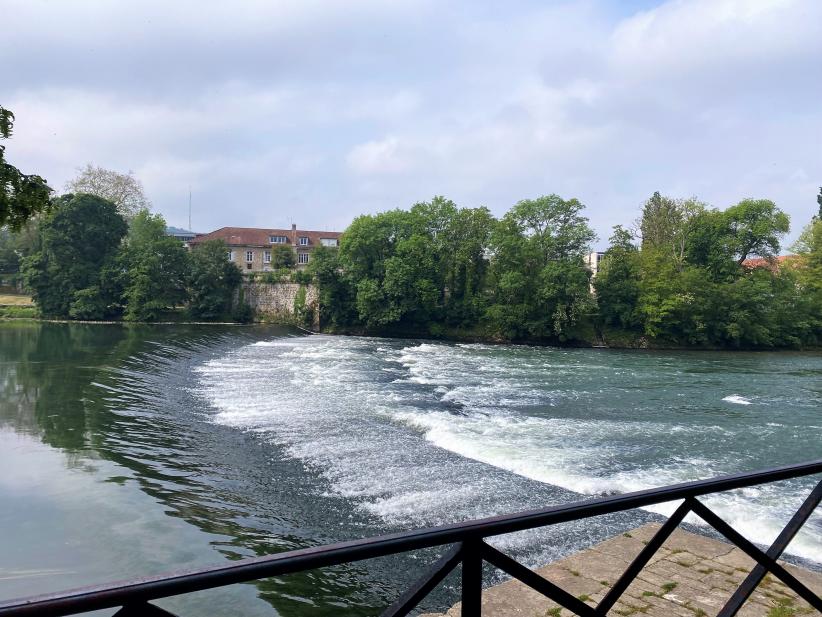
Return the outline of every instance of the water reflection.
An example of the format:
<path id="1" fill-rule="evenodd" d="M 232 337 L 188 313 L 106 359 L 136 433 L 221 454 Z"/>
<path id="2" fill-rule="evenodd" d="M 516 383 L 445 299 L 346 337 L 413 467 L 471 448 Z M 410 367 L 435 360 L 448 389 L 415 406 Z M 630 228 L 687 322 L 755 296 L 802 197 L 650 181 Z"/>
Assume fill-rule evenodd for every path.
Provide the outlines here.
<path id="1" fill-rule="evenodd" d="M 76 324 L 0 324 L 0 427 L 17 435 L 3 459 L 8 466 L 24 465 L 34 473 L 22 483 L 0 482 L 8 505 L 0 522 L 12 546 L 4 546 L 5 559 L 0 558 L 0 597 L 11 597 L 213 563 L 219 560 L 259 556 L 367 534 L 374 530 L 355 517 L 342 499 L 321 505 L 303 497 L 303 489 L 312 474 L 276 452 L 276 448 L 249 435 L 203 421 L 202 404 L 189 390 L 189 367 L 204 358 L 263 337 L 294 335 L 290 331 L 274 328 L 104 326 Z M 189 596 L 163 604 L 188 613 L 205 608 L 211 614 L 239 612 L 250 615 L 271 613 L 272 606 L 282 615 L 370 615 L 396 594 L 404 576 L 385 579 L 384 572 L 398 569 L 395 559 L 376 568 L 357 565 L 290 576 L 204 595 Z M 54 454 L 18 437 L 32 437 L 61 452 L 66 471 L 61 472 Z M 24 526 L 45 529 L 40 542 L 37 534 L 13 533 Z M 257 605 L 257 594 L 269 604 Z M 61 563 L 55 570 L 40 566 Z"/>

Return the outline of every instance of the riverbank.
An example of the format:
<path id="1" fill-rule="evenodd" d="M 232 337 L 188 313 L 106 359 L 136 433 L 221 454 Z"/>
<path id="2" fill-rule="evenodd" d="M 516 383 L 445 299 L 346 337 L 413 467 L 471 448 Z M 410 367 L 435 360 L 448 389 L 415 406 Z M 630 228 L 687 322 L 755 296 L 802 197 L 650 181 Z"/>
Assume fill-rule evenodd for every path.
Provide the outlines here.
<path id="1" fill-rule="evenodd" d="M 643 614 L 655 617 L 700 617 L 716 614 L 754 566 L 754 562 L 741 550 L 728 543 L 677 529 L 628 588 L 609 614 L 625 616 Z M 593 608 L 599 602 L 660 527 L 658 523 L 650 523 L 535 570 Z M 484 590 L 481 613 L 488 617 L 565 617 L 573 614 L 520 582 L 512 580 Z M 814 609 L 781 582 L 768 575 L 737 614 L 741 617 L 790 617 L 816 613 Z M 822 574 L 781 562 L 785 568 L 814 592 L 822 596 Z M 461 604 L 457 603 L 443 615 L 430 613 L 423 617 L 459 617 Z"/>
<path id="2" fill-rule="evenodd" d="M 634 333 L 611 331 L 587 338 L 577 338 L 566 340 L 551 338 L 529 339 L 511 339 L 490 335 L 479 330 L 446 329 L 435 332 L 413 329 L 327 329 L 319 330 L 304 328 L 297 319 L 273 318 L 268 314 L 257 317 L 249 322 L 217 321 L 189 321 L 182 318 L 149 322 L 139 322 L 120 320 L 84 320 L 50 319 L 38 316 L 35 306 L 0 306 L 0 322 L 19 322 L 23 321 L 51 323 L 104 324 L 183 325 L 276 325 L 294 327 L 308 334 L 324 334 L 392 339 L 423 340 L 458 343 L 501 345 L 520 345 L 562 348 L 667 351 L 760 351 L 764 352 L 781 351 L 822 351 L 822 346 L 772 347 L 722 347 L 702 345 L 679 345 L 653 339 Z"/>

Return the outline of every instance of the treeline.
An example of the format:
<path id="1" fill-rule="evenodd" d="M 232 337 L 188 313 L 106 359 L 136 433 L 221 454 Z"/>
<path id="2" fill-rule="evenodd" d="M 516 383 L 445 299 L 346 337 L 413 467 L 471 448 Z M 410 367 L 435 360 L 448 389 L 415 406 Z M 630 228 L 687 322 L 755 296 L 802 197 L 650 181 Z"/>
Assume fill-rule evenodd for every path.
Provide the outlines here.
<path id="1" fill-rule="evenodd" d="M 583 214 L 584 207 L 577 199 L 565 200 L 555 195 L 520 201 L 499 220 L 485 208 L 461 208 L 441 197 L 401 210 L 357 217 L 342 237 L 340 249 L 316 249 L 309 267 L 320 288 L 320 313 L 324 327 L 334 331 L 473 336 L 519 341 L 603 342 L 632 345 L 657 344 L 715 347 L 797 347 L 822 343 L 822 223 L 815 216 L 795 247 L 797 257 L 779 264 L 780 241 L 789 230 L 789 218 L 768 200 L 746 200 L 721 212 L 695 200 L 675 200 L 656 193 L 646 202 L 633 232 L 617 226 L 593 281 L 585 260 L 595 236 Z M 764 257 L 763 267 L 745 266 L 746 258 Z"/>
<path id="2" fill-rule="evenodd" d="M 17 234 L 6 233 L 0 240 L 0 256 L 5 255 L 6 267 L 18 269 L 25 287 L 31 294 L 41 314 L 46 317 L 85 320 L 124 319 L 130 321 L 153 321 L 183 306 L 182 317 L 194 319 L 248 321 L 253 316 L 238 291 L 242 278 L 241 271 L 227 260 L 225 244 L 219 241 L 202 243 L 190 252 L 176 239 L 166 235 L 166 224 L 162 217 L 143 209 L 127 219 L 112 202 L 91 194 L 67 194 L 52 200 L 47 213 L 33 219 Z"/>

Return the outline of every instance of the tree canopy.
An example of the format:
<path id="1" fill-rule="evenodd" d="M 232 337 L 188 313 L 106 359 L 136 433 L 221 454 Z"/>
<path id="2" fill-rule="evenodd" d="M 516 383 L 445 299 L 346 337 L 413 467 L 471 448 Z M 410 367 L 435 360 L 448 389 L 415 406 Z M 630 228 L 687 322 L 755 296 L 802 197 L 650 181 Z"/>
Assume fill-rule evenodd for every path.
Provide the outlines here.
<path id="1" fill-rule="evenodd" d="M 122 173 L 89 164 L 79 170 L 78 176 L 66 184 L 66 190 L 71 193 L 85 193 L 95 195 L 114 203 L 119 213 L 128 220 L 144 209 L 150 209 L 151 205 L 145 194 L 142 184 L 134 175 L 132 171 Z"/>
<path id="2" fill-rule="evenodd" d="M 51 190 L 44 179 L 34 174 L 27 175 L 8 162 L 5 157 L 5 146 L 0 143 L 0 228 L 7 225 L 14 230 L 19 229 L 34 215 L 47 209 L 49 205 Z M 11 111 L 0 106 L 0 139 L 10 139 L 13 133 L 14 115 Z"/>
<path id="3" fill-rule="evenodd" d="M 116 258 L 122 240 L 129 227 L 112 203 L 96 196 L 85 194 L 76 195 L 68 194 L 56 199 L 53 211 L 46 217 L 40 228 L 40 248 L 24 260 L 23 270 L 26 283 L 43 314 L 52 317 L 91 319 L 101 319 L 116 313 L 120 294 Z"/>

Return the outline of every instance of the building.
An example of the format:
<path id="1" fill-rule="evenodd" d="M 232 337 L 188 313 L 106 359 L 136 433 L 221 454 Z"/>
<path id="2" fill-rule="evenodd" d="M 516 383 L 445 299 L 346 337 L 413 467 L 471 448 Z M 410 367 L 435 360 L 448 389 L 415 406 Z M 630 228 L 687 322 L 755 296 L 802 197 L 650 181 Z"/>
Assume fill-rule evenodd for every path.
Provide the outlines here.
<path id="1" fill-rule="evenodd" d="M 781 255 L 773 257 L 765 258 L 759 257 L 746 259 L 741 263 L 742 267 L 749 271 L 758 268 L 769 268 L 772 272 L 776 272 L 785 267 L 796 267 L 801 264 L 801 257 L 797 255 Z"/>
<path id="2" fill-rule="evenodd" d="M 184 229 L 171 226 L 166 227 L 166 235 L 173 237 L 188 245 L 198 234 L 194 232 Z"/>
<path id="3" fill-rule="evenodd" d="M 210 240 L 223 240 L 227 246 L 229 260 L 235 263 L 245 272 L 263 272 L 271 270 L 272 255 L 275 247 L 282 246 L 290 246 L 295 254 L 295 261 L 298 267 L 304 267 L 310 262 L 312 250 L 319 246 L 338 247 L 342 232 L 298 230 L 295 224 L 290 230 L 276 229 L 225 227 L 209 233 L 199 235 L 189 242 L 191 246 Z"/>
<path id="4" fill-rule="evenodd" d="M 590 270 L 592 274 L 592 278 L 595 277 L 598 272 L 600 263 L 604 256 L 605 252 L 592 252 L 587 254 L 584 259 L 586 267 Z"/>

